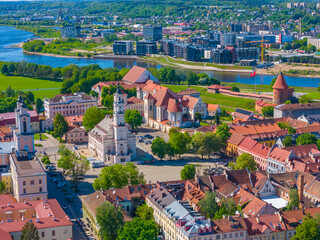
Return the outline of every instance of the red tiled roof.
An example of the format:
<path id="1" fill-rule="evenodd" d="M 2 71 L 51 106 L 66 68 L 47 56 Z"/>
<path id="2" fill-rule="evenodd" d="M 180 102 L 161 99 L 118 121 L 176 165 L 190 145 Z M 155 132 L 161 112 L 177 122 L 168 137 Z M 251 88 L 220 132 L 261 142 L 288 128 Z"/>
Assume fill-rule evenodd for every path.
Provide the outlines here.
<path id="1" fill-rule="evenodd" d="M 138 98 L 134 96 L 132 97 L 127 99 L 127 104 L 143 104 L 143 100 Z"/>
<path id="2" fill-rule="evenodd" d="M 15 112 L 8 112 L 6 113 L 0 113 L 0 126 L 6 125 L 10 125 L 15 124 Z M 39 117 L 37 112 L 33 110 L 28 110 L 28 112 L 30 115 L 30 121 L 33 122 L 38 122 Z"/>
<path id="3" fill-rule="evenodd" d="M 255 104 L 261 107 L 273 106 L 272 107 L 276 106 L 276 104 L 274 104 L 265 102 L 263 99 L 261 99 L 257 101 L 256 100 Z"/>
<path id="4" fill-rule="evenodd" d="M 0 197 L 0 205 L 11 203 L 15 203 L 18 201 L 10 195 L 8 194 L 1 194 Z"/>
<path id="5" fill-rule="evenodd" d="M 144 98 L 145 99 L 156 99 L 151 95 L 153 94 L 148 93 Z"/>
<path id="6" fill-rule="evenodd" d="M 210 111 L 216 112 L 219 106 L 218 104 L 207 104 L 207 110 Z"/>
<path id="7" fill-rule="evenodd" d="M 210 132 L 216 132 L 214 131 L 218 128 L 217 127 L 216 125 L 213 125 L 209 126 L 202 126 L 196 129 L 196 132 L 201 132 L 205 133 Z"/>
<path id="8" fill-rule="evenodd" d="M 273 159 L 278 161 L 283 162 L 287 159 L 289 158 L 290 152 L 290 151 L 276 147 L 275 147 L 271 149 L 271 151 L 268 156 L 269 157 Z"/>
<path id="9" fill-rule="evenodd" d="M 250 151 L 257 143 L 258 145 L 258 142 L 249 138 L 244 138 L 242 142 L 240 143 L 239 148 L 243 149 L 247 151 Z"/>
<path id="10" fill-rule="evenodd" d="M 129 71 L 123 78 L 123 80 L 128 82 L 135 83 L 136 83 L 136 82 L 141 75 L 148 69 L 136 66 L 133 66 Z"/>
<path id="11" fill-rule="evenodd" d="M 227 86 L 223 86 L 215 84 L 216 85 L 209 86 L 208 89 L 215 89 L 213 90 L 222 89 L 230 89 L 230 91 L 232 87 Z"/>
<path id="12" fill-rule="evenodd" d="M 193 97 L 184 95 L 182 98 L 182 105 L 191 109 L 194 109 L 195 106 L 199 100 L 198 98 Z"/>
<path id="13" fill-rule="evenodd" d="M 281 71 L 280 74 L 279 74 L 277 79 L 273 86 L 273 89 L 287 89 L 289 88 L 286 82 L 282 73 Z"/>
<path id="14" fill-rule="evenodd" d="M 239 146 L 241 142 L 242 142 L 245 137 L 239 134 L 234 133 L 234 135 L 233 133 L 229 139 L 228 138 L 228 143 L 235 144 L 233 145 Z"/>
<path id="15" fill-rule="evenodd" d="M 309 127 L 305 127 L 296 129 L 296 134 L 312 133 L 319 132 L 320 132 L 320 126 L 307 126 Z"/>
<path id="16" fill-rule="evenodd" d="M 182 112 L 182 109 L 180 105 L 176 99 L 174 99 L 170 98 L 168 102 L 167 110 L 170 112 Z"/>
<path id="17" fill-rule="evenodd" d="M 267 234 L 265 230 L 268 230 L 272 232 L 277 232 L 286 231 L 286 227 L 279 214 L 268 214 L 270 215 L 266 215 L 255 217 L 246 218 L 245 220 L 247 227 L 247 231 L 249 235 L 249 236 L 256 235 Z"/>

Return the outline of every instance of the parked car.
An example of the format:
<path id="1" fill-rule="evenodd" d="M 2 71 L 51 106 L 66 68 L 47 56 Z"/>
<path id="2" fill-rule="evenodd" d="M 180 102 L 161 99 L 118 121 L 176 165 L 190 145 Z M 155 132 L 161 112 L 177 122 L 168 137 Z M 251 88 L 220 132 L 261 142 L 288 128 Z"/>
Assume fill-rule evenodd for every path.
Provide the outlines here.
<path id="1" fill-rule="evenodd" d="M 57 178 L 52 178 L 51 182 L 52 181 L 54 183 L 60 180 Z"/>
<path id="2" fill-rule="evenodd" d="M 65 182 L 61 182 L 58 184 L 58 188 L 61 188 L 65 186 L 67 184 Z"/>
<path id="3" fill-rule="evenodd" d="M 143 136 L 146 138 L 151 139 L 155 138 L 152 136 L 153 135 L 147 134 Z"/>
<path id="4" fill-rule="evenodd" d="M 139 142 L 144 142 L 144 140 L 143 139 L 139 139 L 138 143 Z"/>
<path id="5" fill-rule="evenodd" d="M 63 209 L 67 209 L 67 205 L 65 204 L 63 205 L 62 206 Z"/>

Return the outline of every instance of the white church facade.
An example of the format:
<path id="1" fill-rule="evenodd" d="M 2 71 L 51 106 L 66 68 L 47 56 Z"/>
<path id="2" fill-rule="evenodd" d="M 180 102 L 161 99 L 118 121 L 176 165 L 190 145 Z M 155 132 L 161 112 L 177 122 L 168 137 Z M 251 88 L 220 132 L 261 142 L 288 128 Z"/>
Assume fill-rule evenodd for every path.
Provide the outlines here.
<path id="1" fill-rule="evenodd" d="M 118 89 L 114 95 L 113 112 L 113 117 L 107 116 L 89 132 L 88 147 L 92 154 L 100 160 L 102 160 L 107 163 L 119 163 L 130 162 L 136 158 L 136 136 L 130 132 L 128 124 L 126 124 L 124 119 L 127 102 L 127 95 L 122 93 L 118 84 Z"/>

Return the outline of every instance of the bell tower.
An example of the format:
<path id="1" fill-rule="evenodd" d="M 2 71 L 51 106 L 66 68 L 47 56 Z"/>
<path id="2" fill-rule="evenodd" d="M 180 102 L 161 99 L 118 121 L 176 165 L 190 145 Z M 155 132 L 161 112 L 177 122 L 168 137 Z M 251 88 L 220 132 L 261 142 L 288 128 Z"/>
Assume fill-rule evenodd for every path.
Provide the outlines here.
<path id="1" fill-rule="evenodd" d="M 17 104 L 17 108 L 15 109 L 16 121 L 16 130 L 14 134 L 14 140 L 16 144 L 16 150 L 19 151 L 26 151 L 29 155 L 34 153 L 34 135 L 31 131 L 30 115 L 28 112 L 27 107 L 24 101 L 21 96 L 19 96 Z"/>

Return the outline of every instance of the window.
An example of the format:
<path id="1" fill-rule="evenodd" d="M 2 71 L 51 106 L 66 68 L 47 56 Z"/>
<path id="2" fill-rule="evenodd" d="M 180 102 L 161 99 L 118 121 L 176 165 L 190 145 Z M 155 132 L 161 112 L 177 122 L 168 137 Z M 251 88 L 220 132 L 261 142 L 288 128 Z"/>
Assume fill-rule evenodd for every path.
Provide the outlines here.
<path id="1" fill-rule="evenodd" d="M 23 192 L 25 195 L 26 193 L 26 189 L 24 187 Z"/>
<path id="2" fill-rule="evenodd" d="M 238 233 L 235 233 L 235 237 L 238 237 Z"/>
<path id="3" fill-rule="evenodd" d="M 220 235 L 218 235 L 217 234 L 216 239 L 220 239 Z"/>
<path id="4" fill-rule="evenodd" d="M 52 236 L 55 236 L 55 230 L 52 230 Z"/>
<path id="5" fill-rule="evenodd" d="M 39 184 L 42 184 L 42 180 L 40 178 L 39 180 Z"/>
<path id="6" fill-rule="evenodd" d="M 39 192 L 42 192 L 42 187 L 39 187 Z"/>
<path id="7" fill-rule="evenodd" d="M 26 181 L 23 181 L 23 186 L 27 185 L 26 184 Z"/>
<path id="8" fill-rule="evenodd" d="M 45 237 L 45 232 L 41 232 L 41 237 Z"/>
<path id="9" fill-rule="evenodd" d="M 31 180 L 30 183 L 32 185 L 34 185 L 34 180 Z"/>
<path id="10" fill-rule="evenodd" d="M 243 232 L 240 232 L 240 236 L 243 236 L 244 235 Z"/>

